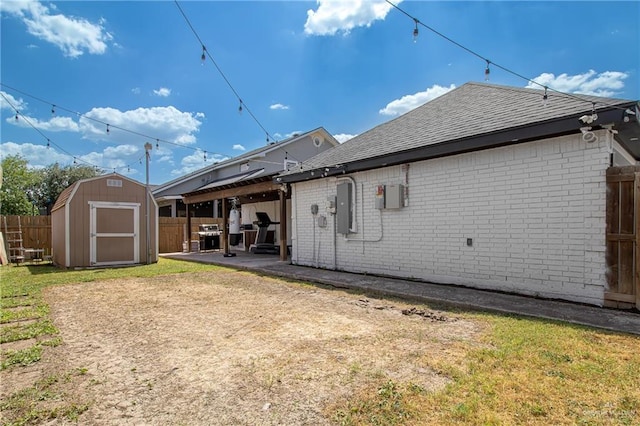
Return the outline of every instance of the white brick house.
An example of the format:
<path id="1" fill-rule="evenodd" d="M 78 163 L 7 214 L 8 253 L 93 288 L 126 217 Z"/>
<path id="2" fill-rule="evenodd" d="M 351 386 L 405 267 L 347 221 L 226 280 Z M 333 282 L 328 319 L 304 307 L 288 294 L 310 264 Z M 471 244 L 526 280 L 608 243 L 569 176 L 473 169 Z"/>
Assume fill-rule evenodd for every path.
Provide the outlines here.
<path id="1" fill-rule="evenodd" d="M 281 175 L 278 181 L 292 184 L 292 264 L 477 287 L 604 306 L 607 289 L 606 199 L 607 195 L 606 171 L 612 166 L 635 165 L 640 153 L 637 102 L 590 97 L 576 98 L 550 94 L 547 107 L 542 105 L 542 91 L 470 83 L 307 161 L 299 171 Z M 580 116 L 593 114 L 594 107 L 599 119 L 581 131 Z"/>

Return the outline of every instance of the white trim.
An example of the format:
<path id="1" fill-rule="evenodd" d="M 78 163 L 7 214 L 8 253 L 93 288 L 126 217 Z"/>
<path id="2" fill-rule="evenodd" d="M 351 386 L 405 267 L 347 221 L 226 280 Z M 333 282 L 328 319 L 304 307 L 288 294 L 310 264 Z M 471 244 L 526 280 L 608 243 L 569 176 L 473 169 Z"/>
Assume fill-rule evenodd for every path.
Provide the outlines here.
<path id="1" fill-rule="evenodd" d="M 90 265 L 94 266 L 122 264 L 136 264 L 140 262 L 139 258 L 140 245 L 139 241 L 140 235 L 139 226 L 140 218 L 139 213 L 140 203 L 109 202 L 99 201 L 88 201 L 90 212 Z M 132 237 L 134 246 L 133 261 L 97 262 L 97 238 L 108 238 L 110 237 Z M 97 209 L 119 209 L 132 210 L 133 216 L 133 224 L 134 226 L 133 233 L 97 233 Z M 156 205 L 156 213 L 157 211 L 157 203 Z"/>
<path id="2" fill-rule="evenodd" d="M 637 164 L 637 163 L 634 157 L 619 144 L 615 139 L 611 138 L 613 142 L 612 144 L 613 146 L 613 152 L 618 154 L 626 160 L 629 164 L 629 165 L 633 165 Z"/>

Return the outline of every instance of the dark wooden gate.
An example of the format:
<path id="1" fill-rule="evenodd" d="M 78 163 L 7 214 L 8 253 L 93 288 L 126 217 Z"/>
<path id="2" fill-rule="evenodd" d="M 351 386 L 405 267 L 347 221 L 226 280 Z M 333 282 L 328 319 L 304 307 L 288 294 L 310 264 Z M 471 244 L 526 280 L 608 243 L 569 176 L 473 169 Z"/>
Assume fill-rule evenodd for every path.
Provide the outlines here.
<path id="1" fill-rule="evenodd" d="M 606 184 L 607 188 L 606 211 L 606 241 L 607 283 L 608 287 L 605 293 L 605 306 L 620 308 L 640 308 L 640 281 L 639 277 L 640 253 L 640 231 L 639 227 L 640 205 L 640 167 L 632 166 L 628 167 L 612 167 L 607 170 Z"/>

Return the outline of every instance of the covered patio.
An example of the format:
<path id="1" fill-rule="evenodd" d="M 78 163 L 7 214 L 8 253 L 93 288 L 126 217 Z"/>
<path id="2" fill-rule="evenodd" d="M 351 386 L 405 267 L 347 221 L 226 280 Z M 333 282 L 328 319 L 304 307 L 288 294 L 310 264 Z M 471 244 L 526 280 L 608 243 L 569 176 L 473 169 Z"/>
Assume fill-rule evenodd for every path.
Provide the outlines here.
<path id="1" fill-rule="evenodd" d="M 277 239 L 279 250 L 279 260 L 284 261 L 288 259 L 287 241 L 288 237 L 287 220 L 287 200 L 291 198 L 288 184 L 275 183 L 271 176 L 260 176 L 255 173 L 246 173 L 222 180 L 212 182 L 194 191 L 182 195 L 187 211 L 187 229 L 191 229 L 191 217 L 189 213 L 190 205 L 211 201 L 219 200 L 222 205 L 222 225 L 223 237 L 221 243 L 221 247 L 224 257 L 234 257 L 240 254 L 239 250 L 231 250 L 229 238 L 230 233 L 229 220 L 232 204 L 239 205 L 247 205 L 259 203 L 272 202 L 276 203 L 276 212 L 280 219 L 278 228 Z M 243 259 L 247 256 L 266 256 L 243 252 Z M 273 260 L 274 255 L 265 255 Z M 251 235 L 242 230 L 244 236 Z M 242 222 L 247 223 L 246 216 Z"/>

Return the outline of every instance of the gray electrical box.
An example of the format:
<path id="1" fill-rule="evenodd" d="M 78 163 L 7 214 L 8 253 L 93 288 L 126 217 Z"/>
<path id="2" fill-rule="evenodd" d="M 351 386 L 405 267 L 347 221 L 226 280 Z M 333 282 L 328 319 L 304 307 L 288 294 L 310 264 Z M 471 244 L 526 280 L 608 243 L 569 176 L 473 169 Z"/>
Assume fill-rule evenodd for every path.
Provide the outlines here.
<path id="1" fill-rule="evenodd" d="M 390 209 L 398 209 L 404 207 L 404 185 L 398 184 L 394 184 L 392 185 L 386 185 L 385 190 L 385 208 Z"/>
<path id="2" fill-rule="evenodd" d="M 337 202 L 336 209 L 337 233 L 346 235 L 350 233 L 352 222 L 352 192 L 353 190 L 351 182 L 345 182 L 337 185 Z"/>

